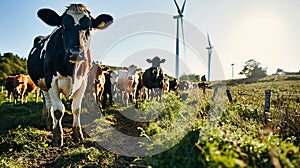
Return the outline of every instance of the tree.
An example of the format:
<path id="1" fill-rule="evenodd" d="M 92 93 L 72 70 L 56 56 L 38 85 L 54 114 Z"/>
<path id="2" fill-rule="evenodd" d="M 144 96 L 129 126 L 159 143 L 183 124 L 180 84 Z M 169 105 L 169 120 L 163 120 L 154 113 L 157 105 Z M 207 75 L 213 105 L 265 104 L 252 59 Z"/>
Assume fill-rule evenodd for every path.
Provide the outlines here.
<path id="1" fill-rule="evenodd" d="M 187 80 L 193 82 L 198 82 L 200 77 L 199 76 L 199 75 L 192 74 L 188 74 L 187 76 L 187 74 L 183 74 L 182 76 L 181 74 L 180 80 Z"/>
<path id="2" fill-rule="evenodd" d="M 280 74 L 284 73 L 284 70 L 280 68 L 278 68 L 275 74 Z"/>
<path id="3" fill-rule="evenodd" d="M 25 74 L 27 74 L 27 64 L 26 59 L 22 58 L 21 58 L 17 55 L 12 54 L 14 53 L 4 53 L 2 56 L 0 53 L 0 85 L 4 85 L 6 77 L 10 75 Z"/>
<path id="4" fill-rule="evenodd" d="M 246 61 L 243 69 L 242 70 L 239 74 L 244 75 L 248 78 L 251 77 L 263 77 L 267 75 L 266 73 L 266 69 L 261 68 L 263 67 L 259 67 L 260 65 L 260 63 L 253 59 L 249 59 L 251 60 Z"/>

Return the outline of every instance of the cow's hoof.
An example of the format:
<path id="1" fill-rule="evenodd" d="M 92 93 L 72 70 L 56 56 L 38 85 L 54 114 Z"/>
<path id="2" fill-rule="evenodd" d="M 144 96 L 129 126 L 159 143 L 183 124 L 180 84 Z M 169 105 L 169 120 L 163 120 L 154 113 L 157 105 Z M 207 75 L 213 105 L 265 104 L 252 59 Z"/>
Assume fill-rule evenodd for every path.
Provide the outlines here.
<path id="1" fill-rule="evenodd" d="M 53 131 L 53 135 L 52 142 L 53 147 L 59 147 L 63 146 L 63 133 L 61 129 L 57 127 L 57 129 L 56 127 Z"/>
<path id="2" fill-rule="evenodd" d="M 78 143 L 82 141 L 83 139 L 83 135 L 81 127 L 77 126 L 72 128 L 73 131 L 72 136 L 75 143 Z"/>

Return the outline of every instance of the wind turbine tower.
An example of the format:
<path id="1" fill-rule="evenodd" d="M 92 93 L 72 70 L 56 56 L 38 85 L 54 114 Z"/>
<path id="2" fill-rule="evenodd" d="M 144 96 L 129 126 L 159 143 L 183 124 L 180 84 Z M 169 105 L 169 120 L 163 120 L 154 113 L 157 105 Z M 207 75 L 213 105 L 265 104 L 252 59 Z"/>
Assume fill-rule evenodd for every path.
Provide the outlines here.
<path id="1" fill-rule="evenodd" d="M 208 47 L 205 48 L 208 50 L 208 81 L 210 81 L 210 77 L 211 73 L 210 74 L 211 66 L 211 62 L 212 50 L 214 46 L 212 46 L 209 35 L 207 32 L 208 43 Z"/>
<path id="2" fill-rule="evenodd" d="M 185 0 L 181 9 L 179 7 L 176 1 L 177 0 L 174 0 L 174 2 L 176 6 L 178 14 L 178 15 L 172 17 L 175 19 L 177 19 L 176 41 L 176 56 L 175 71 L 176 71 L 175 74 L 176 78 L 179 79 L 179 20 L 181 21 L 182 35 L 184 38 L 183 29 L 183 14 L 186 1 L 187 0 Z"/>

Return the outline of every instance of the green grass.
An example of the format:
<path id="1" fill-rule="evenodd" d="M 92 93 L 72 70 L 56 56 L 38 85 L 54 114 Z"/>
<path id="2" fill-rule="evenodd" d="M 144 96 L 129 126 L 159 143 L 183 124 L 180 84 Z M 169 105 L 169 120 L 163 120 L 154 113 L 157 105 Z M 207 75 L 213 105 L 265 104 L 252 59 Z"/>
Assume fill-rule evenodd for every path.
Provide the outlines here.
<path id="1" fill-rule="evenodd" d="M 300 114 L 300 98 L 294 94 L 300 94 L 300 81 L 297 76 L 282 76 L 276 79 L 270 75 L 256 83 L 245 84 L 239 82 L 229 85 L 228 89 L 232 92 L 233 103 L 229 103 L 225 94 L 220 92 L 221 97 L 214 102 L 210 100 L 214 90 L 208 89 L 206 95 L 199 91 L 200 100 L 183 93 L 182 100 L 172 94 L 165 94 L 162 102 L 147 102 L 139 103 L 136 107 L 148 117 L 156 112 L 157 118 L 153 121 L 144 123 L 132 121 L 123 116 L 121 112 L 130 112 L 130 108 L 120 108 L 112 107 L 104 110 L 104 119 L 95 119 L 93 127 L 96 131 L 107 132 L 103 135 L 109 135 L 106 128 L 101 125 L 101 121 L 128 135 L 148 137 L 153 142 L 147 147 L 149 154 L 155 147 L 170 148 L 170 149 L 158 154 L 146 157 L 133 158 L 120 156 L 104 149 L 91 138 L 87 138 L 80 144 L 74 144 L 70 136 L 71 115 L 67 112 L 64 117 L 65 135 L 65 145 L 60 148 L 51 148 L 51 132 L 45 130 L 45 124 L 41 121 L 42 103 L 34 103 L 31 94 L 28 104 L 16 104 L 8 103 L 4 93 L 0 93 L 0 167 L 80 167 L 84 166 L 93 167 L 127 167 L 131 166 L 142 167 L 150 166 L 155 167 L 249 167 L 297 167 L 300 163 L 300 117 L 294 117 Z M 270 121 L 265 122 L 264 107 L 264 91 L 268 89 L 272 90 Z M 247 93 L 242 96 L 239 92 Z M 171 146 L 169 140 L 173 142 Z"/>

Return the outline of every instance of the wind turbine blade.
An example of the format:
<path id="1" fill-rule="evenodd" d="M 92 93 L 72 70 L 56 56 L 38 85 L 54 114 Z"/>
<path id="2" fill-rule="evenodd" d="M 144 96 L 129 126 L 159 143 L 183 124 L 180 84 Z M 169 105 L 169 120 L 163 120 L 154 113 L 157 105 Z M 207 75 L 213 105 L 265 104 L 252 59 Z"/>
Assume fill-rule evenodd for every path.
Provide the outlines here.
<path id="1" fill-rule="evenodd" d="M 186 58 L 186 48 L 185 41 L 184 30 L 183 19 L 181 16 L 180 21 L 181 19 L 181 24 L 182 36 L 182 40 L 183 42 L 184 54 Z"/>
<path id="2" fill-rule="evenodd" d="M 209 47 L 212 47 L 210 40 L 209 34 L 207 32 L 208 41 Z"/>
<path id="3" fill-rule="evenodd" d="M 183 14 L 186 2 L 186 0 L 185 0 L 182 7 L 181 12 L 181 14 Z"/>
<path id="4" fill-rule="evenodd" d="M 181 15 L 182 15 L 179 7 L 176 1 L 177 0 L 174 0 L 177 10 L 180 16 Z"/>

